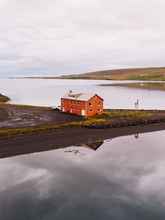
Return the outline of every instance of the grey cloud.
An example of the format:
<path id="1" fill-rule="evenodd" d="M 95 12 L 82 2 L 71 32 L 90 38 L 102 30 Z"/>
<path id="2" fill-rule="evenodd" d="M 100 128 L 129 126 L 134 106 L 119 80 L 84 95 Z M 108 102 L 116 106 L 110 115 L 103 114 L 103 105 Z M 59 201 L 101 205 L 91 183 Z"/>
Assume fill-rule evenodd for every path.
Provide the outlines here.
<path id="1" fill-rule="evenodd" d="M 165 15 L 164 14 L 165 2 L 162 0 L 148 0 L 144 1 L 140 0 L 89 0 L 55 0 L 57 1 L 49 0 L 45 1 L 41 0 L 30 1 L 22 0 L 13 0 L 12 2 L 8 0 L 0 0 L 0 76 L 5 74 L 16 75 L 23 73 L 33 74 L 37 69 L 39 73 L 47 73 L 48 75 L 60 73 L 84 72 L 92 70 L 103 69 L 138 66 L 164 66 L 165 45 L 164 40 L 165 35 L 164 24 Z"/>

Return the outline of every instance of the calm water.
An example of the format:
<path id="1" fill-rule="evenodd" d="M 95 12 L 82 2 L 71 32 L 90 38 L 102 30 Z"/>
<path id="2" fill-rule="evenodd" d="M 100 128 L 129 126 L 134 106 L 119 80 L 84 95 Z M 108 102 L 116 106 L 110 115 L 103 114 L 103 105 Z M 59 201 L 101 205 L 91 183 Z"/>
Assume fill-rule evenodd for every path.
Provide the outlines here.
<path id="1" fill-rule="evenodd" d="M 72 146 L 68 148 L 46 152 L 32 154 L 10 158 L 0 160 L 0 220 L 64 220 L 68 219 L 77 220 L 140 220 L 165 220 L 165 193 L 164 189 L 165 183 L 165 131 L 158 132 L 122 137 L 110 140 L 104 140 L 104 143 L 95 151 L 85 144 L 82 146 Z M 62 80 L 0 80 L 0 91 L 12 98 L 12 102 L 15 103 L 51 106 L 58 105 L 60 96 L 70 89 L 80 91 L 87 91 L 96 92 L 104 97 L 106 107 L 115 108 L 132 108 L 135 100 L 139 97 L 142 108 L 165 108 L 165 92 L 129 89 L 116 87 L 101 87 L 97 86 L 104 81 Z"/>
<path id="2" fill-rule="evenodd" d="M 50 220 L 54 219 L 59 220 L 71 219 L 88 220 L 107 220 L 111 219 L 116 220 L 165 220 L 165 193 L 164 189 L 165 181 L 165 131 L 146 134 L 140 134 L 138 138 L 134 136 L 130 136 L 107 140 L 95 151 L 84 146 L 80 147 L 72 146 L 68 148 L 46 152 L 27 155 L 0 160 L 0 219 L 5 220 Z"/>
<path id="3" fill-rule="evenodd" d="M 118 87 L 102 87 L 97 85 L 104 83 L 109 83 L 109 81 L 79 80 L 49 80 L 35 79 L 37 80 L 31 79 L 0 79 L 0 91 L 11 97 L 13 103 L 24 104 L 40 105 L 53 106 L 59 105 L 60 97 L 64 94 L 71 89 L 76 91 L 95 92 L 101 95 L 105 100 L 105 107 L 110 108 L 134 108 L 134 103 L 138 98 L 140 101 L 140 107 L 148 109 L 165 109 L 165 92 L 157 91 L 151 91 L 147 90 L 126 88 Z M 111 81 L 112 85 L 115 82 Z"/>

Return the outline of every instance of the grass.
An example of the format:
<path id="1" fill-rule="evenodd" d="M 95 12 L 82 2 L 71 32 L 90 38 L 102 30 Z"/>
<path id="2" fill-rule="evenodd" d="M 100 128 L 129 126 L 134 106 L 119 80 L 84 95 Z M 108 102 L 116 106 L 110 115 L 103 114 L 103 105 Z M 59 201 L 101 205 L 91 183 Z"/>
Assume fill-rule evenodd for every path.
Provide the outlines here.
<path id="1" fill-rule="evenodd" d="M 11 137 L 17 135 L 32 134 L 36 133 L 49 132 L 54 131 L 58 129 L 76 127 L 81 127 L 83 123 L 75 121 L 74 122 L 70 122 L 61 124 L 47 124 L 38 126 L 18 128 L 0 128 L 0 137 Z"/>
<path id="2" fill-rule="evenodd" d="M 83 122 L 82 121 L 82 126 L 87 126 L 96 125 L 106 125 L 112 123 L 115 119 L 115 122 L 123 120 L 133 120 L 135 121 L 141 119 L 147 119 L 153 115 L 153 113 L 152 112 L 144 111 L 125 110 L 107 110 L 101 115 L 99 115 L 92 117 L 89 118 Z"/>
<path id="3" fill-rule="evenodd" d="M 95 118 L 113 119 L 116 118 L 114 119 L 119 118 L 137 118 L 148 117 L 152 115 L 153 113 L 149 111 L 141 110 L 142 111 L 134 110 L 107 110 L 101 115 L 95 116 Z"/>

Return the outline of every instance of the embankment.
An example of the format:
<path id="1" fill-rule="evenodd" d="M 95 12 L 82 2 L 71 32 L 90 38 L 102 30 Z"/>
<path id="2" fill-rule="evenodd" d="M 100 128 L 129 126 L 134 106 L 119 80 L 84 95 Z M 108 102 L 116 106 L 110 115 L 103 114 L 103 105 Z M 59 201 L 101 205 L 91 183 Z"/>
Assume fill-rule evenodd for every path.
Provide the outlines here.
<path id="1" fill-rule="evenodd" d="M 3 113 L 3 117 L 0 117 L 0 158 L 36 152 L 61 148 L 73 145 L 89 144 L 93 147 L 92 143 L 100 142 L 106 139 L 114 138 L 120 136 L 155 131 L 165 129 L 165 111 L 153 110 L 154 111 L 140 110 L 128 110 L 124 109 L 110 110 L 106 109 L 103 114 L 88 118 L 84 118 L 77 116 L 63 113 L 59 111 L 44 107 L 27 106 L 21 105 L 0 104 L 0 112 Z"/>
<path id="2" fill-rule="evenodd" d="M 82 146 L 83 144 L 92 146 L 90 144 L 114 138 L 121 136 L 132 135 L 136 135 L 140 133 L 144 133 L 156 131 L 165 130 L 165 123 L 156 124 L 139 126 L 134 126 L 119 128 L 96 129 L 80 128 L 66 128 L 49 131 L 42 133 L 37 133 L 15 136 L 8 138 L 0 138 L 0 158 L 12 157 L 13 156 L 31 153 L 38 152 L 53 150 L 63 148 L 70 146 Z"/>

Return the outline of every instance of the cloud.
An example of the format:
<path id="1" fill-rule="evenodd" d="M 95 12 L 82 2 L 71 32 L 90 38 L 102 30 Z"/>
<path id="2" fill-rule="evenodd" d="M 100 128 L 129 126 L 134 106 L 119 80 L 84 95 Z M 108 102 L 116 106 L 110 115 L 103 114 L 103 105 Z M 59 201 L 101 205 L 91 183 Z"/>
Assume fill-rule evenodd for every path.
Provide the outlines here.
<path id="1" fill-rule="evenodd" d="M 165 36 L 164 25 L 164 21 L 165 17 L 164 12 L 165 2 L 162 0 L 146 0 L 145 2 L 141 0 L 89 0 L 46 0 L 48 1 L 40 0 L 13 0 L 12 2 L 7 0 L 0 0 L 0 75 L 37 74 L 45 74 L 52 75 L 52 74 L 85 72 L 91 70 L 139 66 L 164 66 L 165 47 L 164 40 Z"/>

